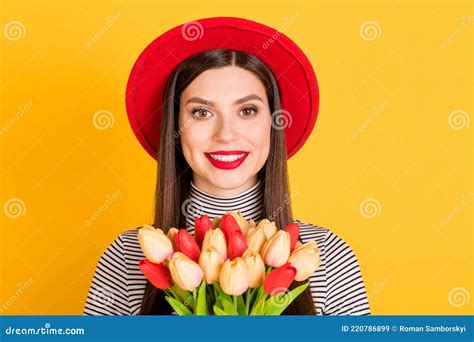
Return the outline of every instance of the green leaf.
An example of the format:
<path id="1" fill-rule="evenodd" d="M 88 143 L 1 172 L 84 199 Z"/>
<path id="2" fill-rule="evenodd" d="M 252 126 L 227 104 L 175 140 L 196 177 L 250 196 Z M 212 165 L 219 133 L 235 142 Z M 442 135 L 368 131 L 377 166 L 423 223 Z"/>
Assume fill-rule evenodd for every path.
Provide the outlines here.
<path id="1" fill-rule="evenodd" d="M 227 315 L 238 315 L 238 313 L 234 305 L 234 304 L 230 298 L 223 297 L 222 294 L 220 296 L 219 294 L 220 302 L 222 304 L 223 312 L 224 310 Z"/>
<path id="2" fill-rule="evenodd" d="M 184 304 L 173 298 L 169 296 L 164 297 L 176 312 L 179 316 L 193 315 L 193 314 Z"/>
<path id="3" fill-rule="evenodd" d="M 195 308 L 195 315 L 206 315 L 208 314 L 207 310 L 206 295 L 206 281 L 204 278 L 198 290 L 196 305 Z"/>
<path id="4" fill-rule="evenodd" d="M 224 316 L 228 314 L 223 310 L 215 305 L 213 306 L 214 312 L 214 314 L 220 316 Z"/>
<path id="5" fill-rule="evenodd" d="M 243 297 L 242 295 L 238 295 L 240 296 L 236 296 L 237 300 L 237 311 L 239 315 L 246 315 L 246 307 L 244 302 Z"/>
<path id="6" fill-rule="evenodd" d="M 267 295 L 265 292 L 257 302 L 256 300 L 256 304 L 253 307 L 251 311 L 250 315 L 262 315 L 264 314 L 265 306 L 265 300 L 267 296 Z"/>
<path id="7" fill-rule="evenodd" d="M 305 289 L 309 286 L 309 282 L 301 285 L 292 290 L 288 293 L 283 293 L 272 296 L 265 302 L 265 306 L 264 315 L 280 315 Z"/>

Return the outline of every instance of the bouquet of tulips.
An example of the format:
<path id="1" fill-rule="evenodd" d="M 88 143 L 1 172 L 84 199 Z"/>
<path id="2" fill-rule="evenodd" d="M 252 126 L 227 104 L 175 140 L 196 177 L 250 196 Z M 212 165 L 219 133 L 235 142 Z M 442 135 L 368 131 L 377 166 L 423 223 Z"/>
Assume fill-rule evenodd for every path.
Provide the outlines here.
<path id="1" fill-rule="evenodd" d="M 195 219 L 195 233 L 193 238 L 186 229 L 170 228 L 166 235 L 161 229 L 146 225 L 139 229 L 138 238 L 146 259 L 139 260 L 140 269 L 154 286 L 164 291 L 166 300 L 178 315 L 280 315 L 290 303 L 308 287 L 308 281 L 290 291 L 288 289 L 294 280 L 305 281 L 318 267 L 320 263 L 319 249 L 315 241 L 302 244 L 298 241 L 299 225 L 292 223 L 281 229 L 277 229 L 275 223 L 265 218 L 257 224 L 252 220 L 246 220 L 240 212 L 229 211 L 221 217 L 215 217 L 212 222 L 206 214 Z"/>

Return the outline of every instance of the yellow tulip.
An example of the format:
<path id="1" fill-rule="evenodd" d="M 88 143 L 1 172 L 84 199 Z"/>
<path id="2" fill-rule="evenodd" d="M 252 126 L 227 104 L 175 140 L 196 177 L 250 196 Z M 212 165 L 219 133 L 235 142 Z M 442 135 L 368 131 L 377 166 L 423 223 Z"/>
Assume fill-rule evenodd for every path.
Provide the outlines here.
<path id="1" fill-rule="evenodd" d="M 244 235 L 245 236 L 249 227 L 248 224 L 248 222 L 244 217 L 240 211 L 237 212 L 233 211 L 228 211 L 227 213 L 234 217 L 234 218 L 238 224 L 242 231 Z"/>
<path id="2" fill-rule="evenodd" d="M 268 239 L 270 239 L 277 231 L 277 229 L 275 223 L 276 222 L 270 221 L 267 219 L 262 219 L 257 226 L 257 229 L 263 229 L 267 238 Z"/>
<path id="3" fill-rule="evenodd" d="M 219 276 L 220 270 L 225 260 L 215 248 L 211 246 L 207 249 L 202 251 L 199 260 L 199 264 L 204 273 L 206 280 L 207 284 L 212 284 L 214 280 L 218 280 Z"/>
<path id="4" fill-rule="evenodd" d="M 174 249 L 176 249 L 175 241 L 174 240 L 174 235 L 180 230 L 178 229 L 174 227 L 173 227 L 169 229 L 167 235 L 168 239 L 172 242 L 173 248 Z"/>
<path id="5" fill-rule="evenodd" d="M 261 251 L 261 254 L 265 264 L 275 267 L 279 267 L 285 264 L 288 260 L 290 253 L 290 237 L 289 233 L 283 230 L 279 230 L 265 243 Z"/>
<path id="6" fill-rule="evenodd" d="M 155 229 L 152 225 L 144 225 L 138 232 L 138 239 L 142 250 L 146 258 L 153 263 L 157 264 L 161 263 L 169 256 L 173 253 L 173 247 L 172 243 L 160 228 Z"/>
<path id="7" fill-rule="evenodd" d="M 202 250 L 210 249 L 212 247 L 222 256 L 225 261 L 227 258 L 227 247 L 226 240 L 224 234 L 220 228 L 211 229 L 206 232 L 204 238 L 202 246 Z"/>
<path id="8" fill-rule="evenodd" d="M 289 263 L 297 269 L 297 273 L 294 279 L 298 281 L 303 281 L 307 279 L 310 275 L 314 273 L 320 264 L 320 250 L 317 245 L 315 241 L 310 241 L 296 248 L 291 254 L 288 260 Z"/>
<path id="9" fill-rule="evenodd" d="M 243 294 L 248 288 L 248 274 L 245 262 L 242 257 L 238 257 L 234 259 L 229 259 L 225 261 L 221 269 L 219 277 L 219 283 L 222 289 L 226 294 L 233 295 L 237 296 Z"/>
<path id="10" fill-rule="evenodd" d="M 168 266 L 173 280 L 179 288 L 184 289 L 182 290 L 192 291 L 200 285 L 203 278 L 203 272 L 199 265 L 184 254 L 180 252 L 176 252 L 171 259 Z"/>
<path id="11" fill-rule="evenodd" d="M 251 232 L 247 239 L 248 248 L 258 253 L 260 253 L 261 249 L 266 241 L 267 241 L 266 235 L 263 229 L 256 229 L 252 232 Z"/>
<path id="12" fill-rule="evenodd" d="M 249 288 L 255 288 L 259 286 L 263 283 L 265 276 L 265 266 L 262 258 L 259 253 L 252 250 L 248 249 L 243 255 L 242 257 L 246 265 L 248 275 L 249 283 Z"/>

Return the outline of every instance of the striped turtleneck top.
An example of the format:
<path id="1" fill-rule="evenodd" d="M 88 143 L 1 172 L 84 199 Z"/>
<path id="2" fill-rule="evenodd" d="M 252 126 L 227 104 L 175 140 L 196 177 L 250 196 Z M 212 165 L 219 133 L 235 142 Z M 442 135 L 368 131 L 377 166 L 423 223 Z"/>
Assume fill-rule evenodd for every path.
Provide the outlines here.
<path id="1" fill-rule="evenodd" d="M 303 243 L 314 240 L 320 249 L 321 264 L 314 274 L 310 276 L 310 287 L 317 315 L 370 315 L 370 309 L 364 283 L 357 258 L 348 244 L 330 230 L 326 228 L 295 220 L 300 227 L 300 239 Z M 138 263 L 144 256 L 141 250 L 137 236 L 139 227 L 122 233 L 108 246 L 99 259 L 86 300 L 84 311 L 84 315 L 138 315 L 147 281 L 143 273 L 139 270 Z M 228 210 L 241 211 L 246 219 L 252 219 L 256 222 L 263 218 L 263 187 L 260 179 L 253 187 L 235 196 L 229 197 L 220 197 L 209 194 L 197 188 L 192 181 L 187 199 L 182 206 L 186 216 L 186 229 L 194 235 L 194 217 L 206 214 L 211 218 L 224 215 Z"/>

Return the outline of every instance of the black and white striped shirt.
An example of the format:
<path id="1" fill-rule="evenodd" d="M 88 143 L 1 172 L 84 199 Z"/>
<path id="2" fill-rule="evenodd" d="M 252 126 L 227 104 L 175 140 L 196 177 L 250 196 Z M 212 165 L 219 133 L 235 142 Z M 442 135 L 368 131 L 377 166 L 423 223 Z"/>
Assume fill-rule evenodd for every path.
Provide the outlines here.
<path id="1" fill-rule="evenodd" d="M 300 227 L 300 238 L 303 243 L 314 240 L 320 249 L 321 264 L 314 274 L 310 276 L 310 287 L 317 315 L 370 315 L 370 309 L 364 283 L 356 256 L 350 246 L 329 229 L 295 220 Z M 86 301 L 84 311 L 84 315 L 138 315 L 146 285 L 146 278 L 139 269 L 138 262 L 144 257 L 137 238 L 139 227 L 122 233 L 111 243 L 101 256 L 95 271 Z M 217 197 L 200 190 L 191 182 L 190 193 L 183 206 L 187 219 L 187 230 L 194 235 L 194 217 L 206 214 L 211 218 L 224 215 L 229 210 L 241 211 L 246 219 L 252 219 L 257 222 L 262 218 L 263 190 L 260 179 L 257 184 L 250 189 L 238 195 L 230 197 Z"/>

